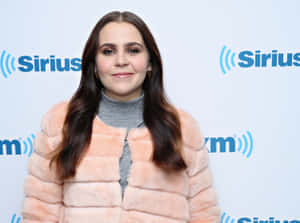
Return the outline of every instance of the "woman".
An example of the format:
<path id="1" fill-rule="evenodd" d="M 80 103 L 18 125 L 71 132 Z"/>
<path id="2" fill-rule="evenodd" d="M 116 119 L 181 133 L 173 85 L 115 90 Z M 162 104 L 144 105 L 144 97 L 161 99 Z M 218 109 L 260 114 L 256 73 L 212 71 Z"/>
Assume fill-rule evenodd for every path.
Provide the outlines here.
<path id="1" fill-rule="evenodd" d="M 167 101 L 163 86 L 163 70 L 159 51 L 153 37 L 144 22 L 132 12 L 112 12 L 107 14 L 96 24 L 85 46 L 82 58 L 82 75 L 79 87 L 71 100 L 56 104 L 44 115 L 42 122 L 42 131 L 36 135 L 34 150 L 28 165 L 29 173 L 25 181 L 25 196 L 22 212 L 24 223 L 50 222 L 69 223 L 99 222 L 108 223 L 181 223 L 219 222 L 220 216 L 216 193 L 213 187 L 211 174 L 208 164 L 208 154 L 204 144 L 204 138 L 195 119 L 185 111 L 175 107 Z"/>

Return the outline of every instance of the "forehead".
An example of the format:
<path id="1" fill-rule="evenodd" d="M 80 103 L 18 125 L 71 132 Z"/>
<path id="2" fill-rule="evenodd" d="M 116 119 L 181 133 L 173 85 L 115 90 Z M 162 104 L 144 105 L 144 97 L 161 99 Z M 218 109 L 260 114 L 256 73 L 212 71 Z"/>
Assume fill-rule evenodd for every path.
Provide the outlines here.
<path id="1" fill-rule="evenodd" d="M 129 23 L 125 22 L 109 22 L 103 27 L 99 33 L 99 35 L 98 42 L 99 40 L 99 45 L 106 43 L 122 44 L 128 42 L 137 42 L 143 44 L 143 41 L 142 36 L 138 29 L 133 25 Z"/>

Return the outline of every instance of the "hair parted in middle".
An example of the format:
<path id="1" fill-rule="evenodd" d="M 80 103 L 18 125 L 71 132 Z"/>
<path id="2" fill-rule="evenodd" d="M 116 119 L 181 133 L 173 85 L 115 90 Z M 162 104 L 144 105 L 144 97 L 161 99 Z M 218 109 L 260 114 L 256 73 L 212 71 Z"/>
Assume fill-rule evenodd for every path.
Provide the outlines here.
<path id="1" fill-rule="evenodd" d="M 99 44 L 99 34 L 102 28 L 109 22 L 126 22 L 135 26 L 141 34 L 149 54 L 150 62 L 152 66 L 152 71 L 147 74 L 142 86 L 144 93 L 144 100 L 143 117 L 145 125 L 150 131 L 154 149 L 152 160 L 157 166 L 170 173 L 185 170 L 187 166 L 181 155 L 182 139 L 181 127 L 179 118 L 176 108 L 169 103 L 164 91 L 163 82 L 163 70 L 161 57 L 156 43 L 149 29 L 142 19 L 132 12 L 126 11 L 122 12 L 118 11 L 114 11 L 106 14 L 100 19 L 93 29 L 86 43 L 82 57 L 82 70 L 80 83 L 78 88 L 70 100 L 63 128 L 63 139 L 54 152 L 53 150 L 51 161 L 49 165 L 51 167 L 53 161 L 56 165 L 56 170 L 60 180 L 66 179 L 75 176 L 76 170 L 76 166 L 82 157 L 85 149 L 90 143 L 91 139 L 93 121 L 98 112 L 101 95 L 101 89 L 104 87 L 95 71 L 96 64 L 95 60 Z"/>

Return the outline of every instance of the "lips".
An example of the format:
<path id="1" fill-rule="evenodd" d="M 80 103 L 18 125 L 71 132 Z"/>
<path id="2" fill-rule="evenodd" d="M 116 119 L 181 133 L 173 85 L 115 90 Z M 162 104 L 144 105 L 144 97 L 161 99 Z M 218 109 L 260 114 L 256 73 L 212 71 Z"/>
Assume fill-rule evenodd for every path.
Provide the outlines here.
<path id="1" fill-rule="evenodd" d="M 120 77 L 127 77 L 132 75 L 134 73 L 116 73 L 111 76 Z"/>

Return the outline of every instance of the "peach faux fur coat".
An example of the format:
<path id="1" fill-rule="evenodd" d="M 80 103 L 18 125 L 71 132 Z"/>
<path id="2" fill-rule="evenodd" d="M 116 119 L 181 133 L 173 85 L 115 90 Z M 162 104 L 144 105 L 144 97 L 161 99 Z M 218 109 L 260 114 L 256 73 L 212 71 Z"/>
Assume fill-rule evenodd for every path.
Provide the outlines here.
<path id="1" fill-rule="evenodd" d="M 61 133 L 68 102 L 60 102 L 52 107 L 44 116 L 41 125 L 42 130 L 36 136 L 34 143 L 34 151 L 29 159 L 28 168 L 28 174 L 25 180 L 24 190 L 25 196 L 22 209 L 23 223 L 163 223 L 217 223 L 220 219 L 220 211 L 216 192 L 213 186 L 207 150 L 204 145 L 204 138 L 195 119 L 189 114 L 181 109 L 178 109 L 182 126 L 182 130 L 184 145 L 182 149 L 182 155 L 188 166 L 188 169 L 179 173 L 168 175 L 151 162 L 153 146 L 148 128 L 141 128 L 131 129 L 128 135 L 128 141 L 131 152 L 132 164 L 128 180 L 128 185 L 125 190 L 124 200 L 121 196 L 121 187 L 119 183 L 119 159 L 122 153 L 123 144 L 126 128 L 117 128 L 107 125 L 96 116 L 93 123 L 92 140 L 87 152 L 77 169 L 76 177 L 60 182 L 56 177 L 54 170 L 48 168 L 49 160 L 47 153 L 55 148 L 62 137 Z"/>

